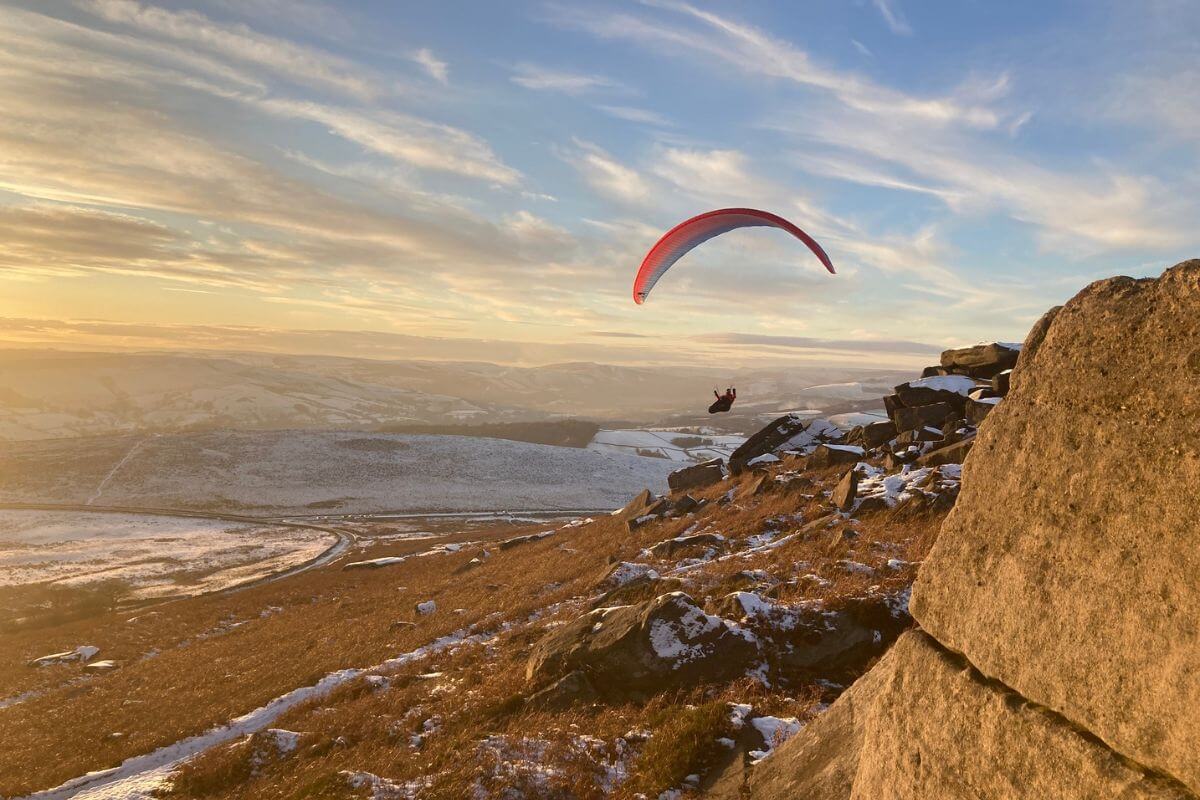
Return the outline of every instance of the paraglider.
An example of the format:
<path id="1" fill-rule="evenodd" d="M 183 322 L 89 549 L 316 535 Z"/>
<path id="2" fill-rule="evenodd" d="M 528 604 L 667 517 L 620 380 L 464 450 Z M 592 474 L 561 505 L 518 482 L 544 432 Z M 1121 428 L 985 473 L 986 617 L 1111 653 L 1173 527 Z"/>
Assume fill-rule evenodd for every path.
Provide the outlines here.
<path id="1" fill-rule="evenodd" d="M 835 275 L 835 270 L 830 259 L 821 246 L 805 232 L 787 220 L 769 212 L 746 208 L 730 208 L 711 211 L 688 219 L 668 231 L 650 250 L 645 257 L 634 281 L 633 296 L 635 303 L 642 304 L 663 274 L 681 258 L 700 244 L 722 234 L 744 227 L 773 227 L 786 231 L 807 245 L 829 272 Z"/>
<path id="2" fill-rule="evenodd" d="M 740 228 L 751 227 L 774 227 L 787 232 L 804 243 L 831 274 L 836 274 L 832 262 L 821 246 L 810 236 L 788 220 L 769 212 L 747 208 L 728 208 L 711 211 L 691 218 L 677 225 L 660 238 L 645 256 L 636 276 L 633 287 L 633 300 L 639 305 L 643 304 L 659 279 L 678 261 L 691 250 L 710 239 Z M 736 397 L 736 392 L 731 386 L 723 396 L 713 389 L 717 399 L 708 409 L 710 414 L 729 412 Z"/>
<path id="3" fill-rule="evenodd" d="M 717 399 L 708 409 L 709 414 L 721 413 L 730 411 L 733 403 L 736 399 L 736 389 L 729 386 L 723 396 L 714 388 L 714 395 Z"/>

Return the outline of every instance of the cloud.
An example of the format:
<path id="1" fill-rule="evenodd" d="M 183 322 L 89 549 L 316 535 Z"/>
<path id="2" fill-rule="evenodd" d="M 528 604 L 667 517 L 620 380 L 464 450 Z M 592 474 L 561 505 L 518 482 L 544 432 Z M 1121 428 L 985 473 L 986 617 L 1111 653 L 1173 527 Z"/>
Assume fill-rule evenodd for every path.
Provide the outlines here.
<path id="1" fill-rule="evenodd" d="M 931 356 L 939 354 L 943 348 L 939 346 L 918 342 L 900 340 L 834 339 L 742 333 L 717 333 L 694 336 L 694 340 L 707 344 L 726 345 L 744 347 L 763 347 L 805 350 L 836 351 L 849 351 L 861 353 L 880 353 Z"/>
<path id="2" fill-rule="evenodd" d="M 636 123 L 660 127 L 673 127 L 674 123 L 658 112 L 646 109 L 627 106 L 605 105 L 597 105 L 598 109 L 607 114 L 616 118 Z"/>
<path id="3" fill-rule="evenodd" d="M 334 55 L 272 36 L 259 33 L 244 25 L 222 25 L 195 11 L 174 12 L 128 0 L 80 0 L 79 7 L 109 22 L 133 27 L 143 32 L 173 40 L 225 57 L 266 69 L 280 77 L 308 85 L 332 89 L 367 100 L 380 92 L 376 80 L 363 74 L 361 69 Z"/>
<path id="4" fill-rule="evenodd" d="M 913 31 L 902 12 L 893 0 L 872 0 L 873 5 L 879 11 L 888 27 L 894 34 L 905 36 L 911 36 Z"/>
<path id="5" fill-rule="evenodd" d="M 447 84 L 449 80 L 448 63 L 437 58 L 429 48 L 423 48 L 414 52 L 411 57 L 428 75 L 443 84 Z"/>
<path id="6" fill-rule="evenodd" d="M 575 149 L 563 153 L 562 157 L 576 168 L 590 186 L 605 196 L 625 203 L 640 204 L 646 202 L 650 196 L 650 185 L 638 171 L 621 163 L 597 145 L 581 140 L 574 140 Z"/>
<path id="7" fill-rule="evenodd" d="M 486 142 L 472 134 L 451 126 L 393 112 L 382 112 L 371 115 L 353 110 L 307 101 L 268 98 L 252 102 L 256 107 L 279 116 L 308 120 L 322 125 L 330 132 L 375 153 L 422 168 L 458 174 L 462 176 L 487 180 L 506 186 L 517 185 L 521 177 L 519 172 L 501 161 Z"/>
<path id="8" fill-rule="evenodd" d="M 1076 249 L 1082 244 L 1105 248 L 1172 247 L 1188 242 L 1192 234 L 1174 206 L 1153 201 L 1165 191 L 1154 178 L 1126 173 L 1098 161 L 1076 174 L 1041 166 L 992 144 L 950 135 L 917 135 L 902 123 L 873 121 L 870 125 L 847 114 L 794 120 L 781 128 L 805 142 L 824 145 L 828 151 L 806 146 L 795 161 L 815 173 L 853 182 L 922 193 L 935 197 L 956 213 L 973 214 L 1000 211 L 1040 229 L 1044 245 L 1058 249 Z"/>
<path id="9" fill-rule="evenodd" d="M 686 52 L 710 64 L 721 63 L 744 73 L 777 79 L 828 93 L 845 106 L 876 115 L 910 117 L 941 125 L 957 125 L 988 130 L 1002 125 L 1004 115 L 988 104 L 996 97 L 985 93 L 978 97 L 968 90 L 941 97 L 919 97 L 883 86 L 861 75 L 821 65 L 802 49 L 757 28 L 676 0 L 648 0 L 648 4 L 700 23 L 700 27 L 681 25 L 644 16 L 556 6 L 551 19 L 562 25 L 583 30 L 599 38 L 629 40 L 656 52 Z"/>
<path id="10" fill-rule="evenodd" d="M 512 82 L 525 88 L 538 91 L 548 91 L 559 92 L 570 95 L 578 95 L 600 90 L 611 90 L 621 88 L 620 84 L 604 76 L 556 70 L 528 63 L 522 63 L 515 66 Z"/>

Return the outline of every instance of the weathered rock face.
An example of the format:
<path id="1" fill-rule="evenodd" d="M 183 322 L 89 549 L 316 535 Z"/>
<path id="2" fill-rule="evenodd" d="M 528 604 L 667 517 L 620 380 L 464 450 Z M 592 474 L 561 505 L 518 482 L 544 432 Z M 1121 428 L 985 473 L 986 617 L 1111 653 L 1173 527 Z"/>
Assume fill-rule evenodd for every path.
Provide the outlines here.
<path id="1" fill-rule="evenodd" d="M 536 645 L 527 664 L 526 677 L 535 685 L 551 683 L 578 670 L 587 677 L 587 684 L 604 698 L 615 699 L 645 696 L 675 686 L 689 686 L 708 681 L 726 681 L 744 674 L 758 660 L 758 645 L 754 635 L 725 620 L 705 613 L 685 594 L 677 591 L 637 605 L 597 609 L 549 633 Z"/>
<path id="2" fill-rule="evenodd" d="M 816 800 L 935 800 L 943 799 L 1002 800 L 1020 798 L 1161 800 L 1191 798 L 1190 793 L 1172 781 L 1146 774 L 1060 717 L 1027 704 L 1013 694 L 995 686 L 921 632 L 906 633 L 871 672 L 845 693 L 835 704 L 752 773 L 750 796 L 758 800 L 809 798 Z"/>
<path id="3" fill-rule="evenodd" d="M 722 459 L 716 458 L 705 462 L 676 470 L 668 475 L 668 484 L 672 492 L 685 492 L 693 489 L 704 488 L 719 482 L 725 477 L 725 471 Z"/>
<path id="4" fill-rule="evenodd" d="M 955 409 L 947 403 L 939 402 L 933 404 L 914 407 L 901 407 L 896 409 L 893 418 L 896 428 L 901 432 L 918 429 L 927 426 L 940 427 L 948 420 L 956 416 Z"/>
<path id="5" fill-rule="evenodd" d="M 1031 336 L 1007 398 L 992 411 L 967 462 L 962 492 L 916 582 L 912 613 L 936 640 L 967 657 L 980 671 L 1067 718 L 1131 759 L 1175 777 L 1200 793 L 1200 597 L 1199 505 L 1195 501 L 1200 475 L 1200 260 L 1176 265 L 1157 280 L 1110 279 L 1089 286 Z"/>

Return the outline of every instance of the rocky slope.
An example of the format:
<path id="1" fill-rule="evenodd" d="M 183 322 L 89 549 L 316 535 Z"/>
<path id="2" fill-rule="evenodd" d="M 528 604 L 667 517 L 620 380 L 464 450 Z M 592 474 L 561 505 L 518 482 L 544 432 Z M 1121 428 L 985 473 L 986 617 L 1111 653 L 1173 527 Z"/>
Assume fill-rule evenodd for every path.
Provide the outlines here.
<path id="1" fill-rule="evenodd" d="M 1050 311 L 1030 334 L 1012 377 L 1011 395 L 990 416 L 965 466 L 962 491 L 917 579 L 910 610 L 922 631 L 908 633 L 872 671 L 750 778 L 751 796 L 758 798 L 1010 798 L 1016 796 L 1071 798 L 1195 798 L 1200 791 L 1200 756 L 1197 749 L 1200 647 L 1195 622 L 1200 593 L 1195 579 L 1197 507 L 1190 494 L 1200 478 L 1195 377 L 1200 364 L 1200 261 L 1188 261 L 1153 279 L 1115 278 L 1092 284 L 1060 309 Z"/>

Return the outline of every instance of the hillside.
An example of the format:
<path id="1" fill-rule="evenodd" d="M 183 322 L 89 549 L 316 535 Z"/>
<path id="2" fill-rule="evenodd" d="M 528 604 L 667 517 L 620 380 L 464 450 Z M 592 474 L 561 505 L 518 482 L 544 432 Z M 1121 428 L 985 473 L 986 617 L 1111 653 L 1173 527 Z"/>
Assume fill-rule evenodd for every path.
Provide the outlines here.
<path id="1" fill-rule="evenodd" d="M 733 449 L 727 460 L 689 466 L 656 457 L 627 460 L 670 470 L 671 493 L 642 492 L 617 513 L 546 525 L 448 524 L 416 539 L 382 517 L 358 528 L 355 546 L 324 567 L 232 593 L 202 595 L 133 613 L 110 611 L 8 634 L 0 661 L 0 723 L 8 733 L 0 773 L 0 795 L 14 796 L 61 786 L 39 797 L 328 797 L 421 798 L 506 797 L 679 797 L 742 783 L 744 774 L 837 698 L 909 626 L 908 589 L 958 491 L 961 459 L 973 440 L 976 420 L 1004 394 L 987 375 L 1009 366 L 1017 351 L 1000 347 L 990 365 L 933 367 L 934 377 L 901 383 L 887 401 L 891 416 L 848 431 L 810 415 L 785 414 Z M 283 509 L 252 472 L 219 472 L 215 454 L 261 447 L 260 434 L 194 434 L 162 450 L 150 440 L 105 487 L 102 497 L 165 502 L 202 477 L 232 499 Z M 77 479 L 62 471 L 70 451 L 84 473 L 115 455 L 65 449 L 53 457 L 45 442 L 8 480 L 26 495 L 48 489 L 65 497 Z M 328 484 L 319 455 L 346 442 L 413 441 L 420 439 L 321 433 L 313 458 L 296 459 L 290 437 L 273 464 Z M 584 450 L 553 448 L 584 459 L 621 458 Z M 22 474 L 68 476 L 30 484 Z M 325 523 L 346 528 L 351 517 Z"/>

